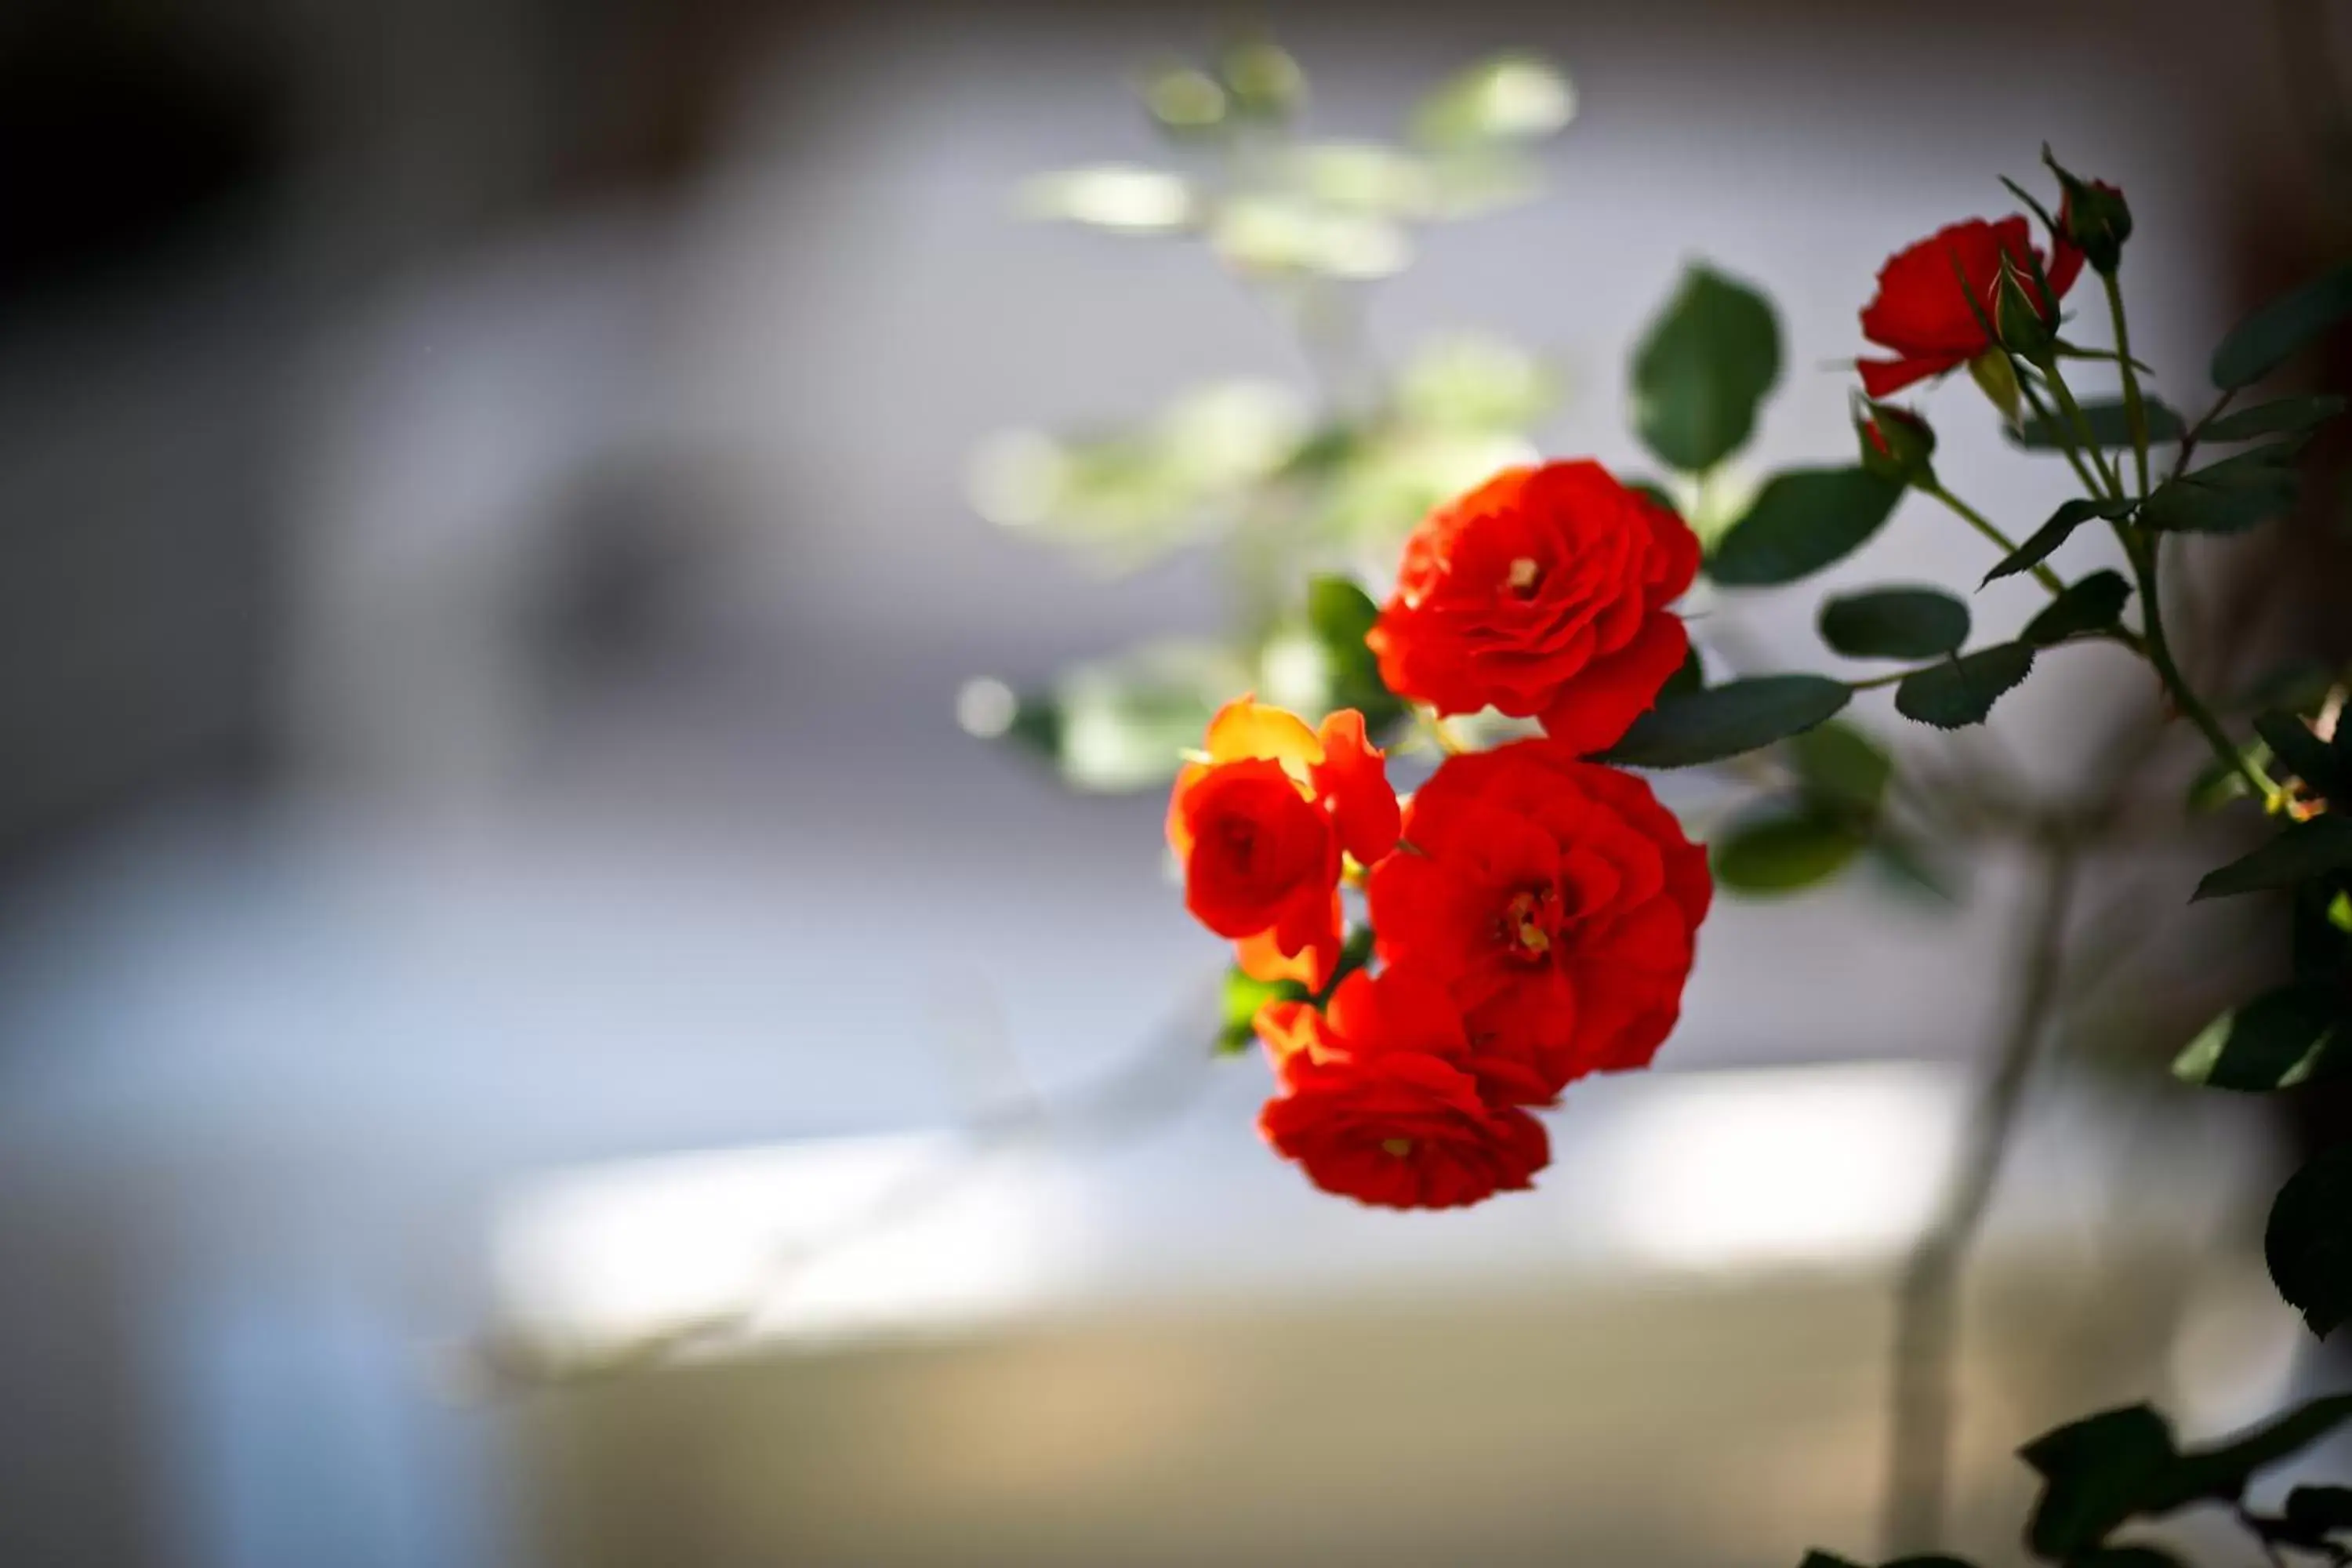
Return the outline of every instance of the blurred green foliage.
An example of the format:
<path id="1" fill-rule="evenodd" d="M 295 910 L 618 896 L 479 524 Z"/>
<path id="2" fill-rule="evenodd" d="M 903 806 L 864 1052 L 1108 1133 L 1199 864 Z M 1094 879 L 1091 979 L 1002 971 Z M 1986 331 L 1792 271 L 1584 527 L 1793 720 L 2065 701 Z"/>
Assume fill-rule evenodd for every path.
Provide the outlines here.
<path id="1" fill-rule="evenodd" d="M 1020 188 L 1020 212 L 1122 237 L 1192 243 L 1278 308 L 1316 374 L 1313 392 L 1262 380 L 1223 380 L 1179 391 L 1155 414 L 1133 423 L 1082 431 L 1007 430 L 982 443 L 970 465 L 969 499 L 982 517 L 1118 574 L 1149 568 L 1183 551 L 1213 551 L 1234 590 L 1232 623 L 1194 643 L 1148 645 L 1074 668 L 1024 694 L 985 679 L 968 684 L 958 708 L 966 729 L 1040 752 L 1074 789 L 1118 792 L 1164 784 L 1218 704 L 1244 689 L 1313 717 L 1339 706 L 1361 707 L 1377 732 L 1405 716 L 1380 685 L 1361 640 L 1370 605 L 1307 593 L 1318 576 L 1383 584 L 1403 535 L 1432 508 L 1504 468 L 1536 459 L 1528 434 L 1559 405 L 1559 371 L 1529 349 L 1487 334 L 1456 333 L 1429 338 L 1388 364 L 1374 363 L 1362 327 L 1365 289 L 1411 265 L 1415 231 L 1528 199 L 1539 187 L 1535 149 L 1573 117 L 1573 89 L 1558 68 L 1526 53 L 1497 56 L 1442 79 L 1408 110 L 1394 141 L 1323 139 L 1305 131 L 1309 83 L 1295 60 L 1268 38 L 1249 36 L 1199 61 L 1167 62 L 1139 76 L 1136 91 L 1171 153 L 1167 167 L 1104 163 L 1041 174 Z"/>

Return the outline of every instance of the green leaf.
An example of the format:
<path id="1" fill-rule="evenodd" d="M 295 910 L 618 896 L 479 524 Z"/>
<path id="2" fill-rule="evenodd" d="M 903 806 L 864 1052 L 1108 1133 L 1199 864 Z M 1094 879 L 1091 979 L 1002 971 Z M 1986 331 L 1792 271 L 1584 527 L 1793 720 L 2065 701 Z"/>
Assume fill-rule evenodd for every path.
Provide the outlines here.
<path id="1" fill-rule="evenodd" d="M 2095 1415 L 2046 1433 L 2020 1451 L 2024 1461 L 2044 1478 L 2045 1487 L 2028 1522 L 2027 1542 L 2036 1556 L 2065 1562 L 2099 1545 L 2107 1534 L 2136 1514 L 2168 1507 L 2177 1456 L 2169 1426 L 2153 1408 L 2141 1405 Z"/>
<path id="2" fill-rule="evenodd" d="M 1255 1037 L 1254 1020 L 1258 1009 L 1269 1001 L 1311 1001 L 1311 994 L 1303 984 L 1290 980 L 1269 982 L 1254 979 L 1236 965 L 1228 968 L 1222 988 L 1221 1026 L 1215 1040 L 1215 1052 L 1220 1056 L 1238 1054 L 1247 1049 Z"/>
<path id="3" fill-rule="evenodd" d="M 2160 485 L 2140 508 L 2139 520 L 2146 527 L 2165 531 L 2233 533 L 2246 531 L 2273 517 L 2292 501 L 2298 479 L 2292 465 L 2302 443 L 2291 440 L 2252 449 Z"/>
<path id="4" fill-rule="evenodd" d="M 2293 825 L 2260 848 L 2204 876 L 2192 897 L 2192 901 L 2284 887 L 2352 866 L 2352 821 L 2332 815 Z"/>
<path id="5" fill-rule="evenodd" d="M 2172 1066 L 2173 1075 L 2187 1083 L 2243 1092 L 2266 1092 L 2337 1077 L 2352 1067 L 2352 1054 L 2336 1032 L 2342 1009 L 2336 985 L 2305 982 L 2282 985 L 2215 1019 L 2181 1053 Z"/>
<path id="6" fill-rule="evenodd" d="M 2032 570 L 2060 547 L 2078 527 L 2095 518 L 2114 518 L 2126 515 L 2135 504 L 2128 500 L 2076 499 L 2062 503 L 2046 522 L 1983 577 L 1981 586 L 1999 579 Z"/>
<path id="7" fill-rule="evenodd" d="M 1827 814 L 1802 812 L 1792 816 L 1774 814 L 1737 826 L 1713 847 L 1712 868 L 1717 885 L 1745 894 L 1767 896 L 1796 891 L 1832 878 L 1854 858 L 1867 842 L 1866 835 L 1851 819 Z"/>
<path id="8" fill-rule="evenodd" d="M 1703 662 L 1697 647 L 1694 645 L 1687 649 L 1684 661 L 1660 689 L 1659 698 L 1661 701 L 1680 698 L 1704 689 L 1706 682 Z"/>
<path id="9" fill-rule="evenodd" d="M 2067 1568 L 2187 1568 L 2181 1560 L 2167 1551 L 2146 1545 L 2101 1547 L 2070 1559 Z"/>
<path id="10" fill-rule="evenodd" d="M 2095 444 L 2102 448 L 2130 448 L 2134 445 L 2124 403 L 2119 400 L 2088 400 L 2080 404 Z M 2079 441 L 2073 423 L 2054 410 L 2047 421 L 2038 416 L 2029 417 L 2011 437 L 2016 444 L 2030 451 L 2059 451 Z M 2176 411 L 2151 397 L 2144 400 L 2150 445 L 2178 441 L 2185 431 L 2185 422 Z"/>
<path id="11" fill-rule="evenodd" d="M 2104 568 L 2069 585 L 2028 623 L 2021 635 L 2022 640 L 2038 647 L 2053 645 L 2071 637 L 2114 628 L 2133 590 L 2129 583 L 2115 571 Z"/>
<path id="12" fill-rule="evenodd" d="M 1799 1568 L 1863 1568 L 1858 1564 L 1850 1560 L 1819 1549 L 1808 1551 Z"/>
<path id="13" fill-rule="evenodd" d="M 1746 514 L 1726 532 L 1706 566 L 1709 576 L 1719 584 L 1743 587 L 1771 586 L 1788 584 L 1836 563 L 1864 543 L 1884 524 L 1903 494 L 1903 486 L 1855 468 L 1786 471 L 1769 479 Z"/>
<path id="14" fill-rule="evenodd" d="M 1457 151 L 1538 140 L 1559 131 L 1574 115 L 1574 92 L 1567 77 L 1552 64 L 1532 54 L 1514 52 L 1496 56 L 1454 73 L 1428 92 L 1414 109 L 1410 122 L 1413 140 L 1431 147 Z"/>
<path id="15" fill-rule="evenodd" d="M 1844 721 L 1831 720 L 1790 738 L 1786 743 L 1789 761 L 1810 797 L 1821 806 L 1864 820 L 1875 816 L 1894 767 L 1890 757 L 1862 731 Z"/>
<path id="16" fill-rule="evenodd" d="M 2293 1457 L 2352 1418 L 2352 1395 L 2339 1394 L 2315 1399 L 2227 1442 L 2192 1452 L 2180 1462 L 2163 1508 L 2176 1508 L 2200 1500 L 2234 1501 L 2241 1498 L 2255 1473 Z"/>
<path id="17" fill-rule="evenodd" d="M 2352 1488 L 2338 1486 L 2305 1486 L 2294 1488 L 2285 1501 L 2284 1518 L 2314 1535 L 2352 1531 Z"/>
<path id="18" fill-rule="evenodd" d="M 1625 736 L 1599 760 L 1623 765 L 1655 768 L 1691 766 L 1738 755 L 1813 728 L 1844 708 L 1852 694 L 1844 683 L 1815 675 L 1794 674 L 1752 678 L 1709 689 L 1657 706 L 1636 721 Z"/>
<path id="19" fill-rule="evenodd" d="M 1835 597 L 1825 602 L 1819 615 L 1819 629 L 1827 645 L 1847 657 L 1920 659 L 1953 653 L 1965 644 L 1971 625 L 1968 605 L 1942 590 L 1927 588 L 1886 588 Z"/>
<path id="20" fill-rule="evenodd" d="M 1381 677 L 1377 659 L 1364 640 L 1381 614 L 1379 605 L 1354 580 L 1338 576 L 1318 576 L 1308 583 L 1307 616 L 1330 673 L 1329 700 L 1334 708 L 1352 708 L 1363 712 L 1369 731 L 1376 734 L 1402 716 L 1406 706 L 1388 690 Z"/>
<path id="21" fill-rule="evenodd" d="M 2283 399 L 2234 412 L 2213 421 L 2205 429 L 2202 439 L 2211 442 L 2231 442 L 2265 436 L 2301 433 L 2341 414 L 2348 405 L 2344 397 L 2325 394 Z"/>
<path id="22" fill-rule="evenodd" d="M 2336 672 L 2323 662 L 2301 658 L 2270 669 L 2233 698 L 2229 706 L 2240 711 L 2275 708 L 2296 711 L 2315 709 L 2324 703 L 2336 681 Z"/>
<path id="23" fill-rule="evenodd" d="M 1879 871 L 1894 891 L 1925 904 L 1947 908 L 1959 904 L 1965 889 L 1953 868 L 1911 837 L 1890 832 L 1882 825 L 1867 853 L 1871 865 Z"/>
<path id="24" fill-rule="evenodd" d="M 2034 650 L 2028 643 L 2015 642 L 1993 647 L 1909 675 L 1897 685 L 1895 706 L 1906 717 L 1939 728 L 1953 729 L 1982 722 L 1999 698 L 2021 682 L 2032 670 Z"/>
<path id="25" fill-rule="evenodd" d="M 2256 716 L 2252 726 L 2275 756 L 2294 774 L 2324 796 L 2335 795 L 2340 784 L 2337 758 L 2329 742 L 2320 740 L 2297 715 L 2273 710 Z"/>
<path id="26" fill-rule="evenodd" d="M 2231 391 L 2255 384 L 2352 312 L 2352 264 L 2340 265 L 2252 313 L 2233 329 L 2215 350 L 2210 368 L 2215 386 Z"/>
<path id="27" fill-rule="evenodd" d="M 1635 352 L 1632 370 L 1633 419 L 1636 434 L 1660 459 L 1684 473 L 1703 473 L 1744 445 L 1752 433 L 1759 406 L 1780 372 L 1780 350 L 1777 320 L 1769 302 L 1758 292 L 1703 266 L 1693 266 Z"/>
<path id="28" fill-rule="evenodd" d="M 2301 1311 L 2313 1333 L 2324 1339 L 2352 1314 L 2352 1143 L 2343 1143 L 2319 1154 L 2287 1182 L 2275 1199 L 2265 1232 L 2264 1250 L 2271 1275 L 2283 1299 Z M 2352 1415 L 2352 1396 L 2346 1396 L 2346 1415 Z"/>

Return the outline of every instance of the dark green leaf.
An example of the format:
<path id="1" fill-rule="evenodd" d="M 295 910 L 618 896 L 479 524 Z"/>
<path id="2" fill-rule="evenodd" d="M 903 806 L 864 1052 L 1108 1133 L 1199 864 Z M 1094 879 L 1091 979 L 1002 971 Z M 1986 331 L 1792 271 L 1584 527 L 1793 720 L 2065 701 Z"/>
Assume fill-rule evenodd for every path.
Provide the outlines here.
<path id="1" fill-rule="evenodd" d="M 1637 721 L 1629 731 L 1601 760 L 1623 765 L 1659 768 L 1691 766 L 1741 754 L 1812 728 L 1844 708 L 1852 694 L 1844 683 L 1814 675 L 1780 675 L 1742 679 L 1660 704 Z"/>
<path id="2" fill-rule="evenodd" d="M 2206 427 L 2202 438 L 2207 441 L 2230 442 L 2273 435 L 2300 433 L 2341 414 L 2347 406 L 2346 399 L 2334 395 L 2315 395 L 2284 399 L 2238 411 L 2213 421 Z"/>
<path id="3" fill-rule="evenodd" d="M 1728 586 L 1773 586 L 1791 582 L 1834 563 L 1864 542 L 1884 524 L 1903 493 L 1903 486 L 1856 468 L 1786 471 L 1769 480 L 1748 512 L 1724 534 L 1706 567 L 1714 582 Z"/>
<path id="4" fill-rule="evenodd" d="M 2336 680 L 2335 672 L 2324 663 L 2311 659 L 2294 659 L 2266 672 L 2235 698 L 2230 706 L 2240 710 L 2275 708 L 2296 711 L 2315 709 L 2324 702 Z"/>
<path id="5" fill-rule="evenodd" d="M 1379 605 L 1350 578 L 1319 575 L 1308 583 L 1307 616 L 1330 672 L 1330 701 L 1334 708 L 1352 708 L 1363 712 L 1368 729 L 1376 734 L 1402 715 L 1405 706 L 1388 690 L 1379 673 L 1378 661 L 1364 639 L 1379 617 Z"/>
<path id="6" fill-rule="evenodd" d="M 1863 1568 L 1850 1560 L 1819 1549 L 1815 1549 L 1808 1552 L 1799 1568 Z"/>
<path id="7" fill-rule="evenodd" d="M 1703 266 L 1693 266 L 1635 352 L 1632 371 L 1633 418 L 1636 434 L 1663 462 L 1684 473 L 1704 473 L 1746 443 L 1752 433 L 1759 405 L 1780 374 L 1780 353 L 1778 324 L 1770 305 L 1760 294 Z"/>
<path id="8" fill-rule="evenodd" d="M 2189 482 L 2219 489 L 2286 493 L 2293 489 L 2296 478 L 2294 465 L 2308 440 L 2299 436 L 2253 447 L 2192 471 L 2184 478 Z"/>
<path id="9" fill-rule="evenodd" d="M 2107 448 L 2130 448 L 2134 444 L 2122 400 L 2091 400 L 2080 404 L 2096 446 Z M 2031 451 L 2057 451 L 2079 442 L 2073 424 L 2054 410 L 2048 423 L 2037 416 L 2030 417 L 2010 436 L 2015 443 Z M 2150 444 L 2176 442 L 2184 432 L 2185 425 L 2178 412 L 2152 398 L 2144 400 Z"/>
<path id="10" fill-rule="evenodd" d="M 1704 668 L 1698 648 L 1693 645 L 1687 649 L 1684 661 L 1660 689 L 1659 700 L 1663 701 L 1685 696 L 1705 689 Z"/>
<path id="11" fill-rule="evenodd" d="M 2329 742 L 2320 740 L 2299 717 L 2290 712 L 2273 710 L 2256 716 L 2252 726 L 2279 762 L 2318 794 L 2332 796 L 2340 782 L 2336 756 Z"/>
<path id="12" fill-rule="evenodd" d="M 2340 265 L 2252 314 L 2232 330 L 2215 351 L 2210 366 L 2213 384 L 2227 391 L 2255 384 L 2352 312 L 2352 265 Z"/>
<path id="13" fill-rule="evenodd" d="M 2193 896 L 2193 900 L 2281 888 L 2352 866 L 2352 821 L 2331 815 L 2293 825 L 2255 851 L 2203 877 Z"/>
<path id="14" fill-rule="evenodd" d="M 2027 571 L 2040 563 L 2063 543 L 2078 527 L 2095 518 L 2125 516 L 2134 504 L 2126 500 L 2095 500 L 2079 498 L 2063 502 L 2044 524 L 1983 577 L 1983 584 Z"/>
<path id="15" fill-rule="evenodd" d="M 2255 1473 L 2293 1457 L 2352 1418 L 2352 1395 L 2338 1394 L 2311 1401 L 2266 1423 L 2236 1438 L 2189 1454 L 2179 1464 L 2164 1508 L 2173 1508 L 2201 1500 L 2234 1501 L 2241 1497 Z"/>
<path id="16" fill-rule="evenodd" d="M 1889 832 L 1882 826 L 1868 852 L 1870 863 L 1880 871 L 1896 892 L 1912 897 L 1919 902 L 1947 907 L 1958 904 L 1965 888 L 1952 868 L 1937 859 L 1914 839 Z"/>
<path id="17" fill-rule="evenodd" d="M 2028 1524 L 2027 1542 L 2037 1556 L 2063 1562 L 2099 1545 L 2109 1532 L 2137 1514 L 2169 1507 L 2176 1453 L 2168 1425 L 2154 1409 L 2143 1405 L 2098 1414 L 2047 1433 L 2021 1450 L 2021 1458 L 2044 1479 L 2045 1486 Z"/>
<path id="18" fill-rule="evenodd" d="M 1897 685 L 1895 706 L 1906 717 L 1940 728 L 1953 729 L 1982 722 L 1998 699 L 2021 682 L 2032 670 L 2034 650 L 2029 644 L 2018 642 L 2000 645 L 1911 674 Z"/>
<path id="19" fill-rule="evenodd" d="M 2352 1531 L 2352 1488 L 2338 1486 L 2305 1486 L 2294 1488 L 2286 1500 L 2284 1516 L 2290 1521 L 2317 1535 Z"/>
<path id="20" fill-rule="evenodd" d="M 2187 1568 L 2180 1559 L 2168 1552 L 2148 1545 L 2122 1545 L 2098 1548 L 2071 1559 L 2067 1568 Z"/>
<path id="21" fill-rule="evenodd" d="M 2026 625 L 2021 639 L 2038 647 L 2051 646 L 2071 637 L 2114 628 L 2132 592 L 2131 584 L 2114 570 L 2103 568 L 2069 585 Z"/>
<path id="22" fill-rule="evenodd" d="M 1973 1568 L 1967 1560 L 1942 1554 L 1925 1554 L 1890 1560 L 1883 1568 Z"/>
<path id="23" fill-rule="evenodd" d="M 2285 1301 L 2301 1310 L 2313 1333 L 2324 1339 L 2352 1314 L 2352 1142 L 2323 1152 L 2289 1180 L 2275 1199 L 2265 1232 L 2264 1251 L 2273 1279 Z M 2352 1415 L 2352 1396 L 2346 1396 L 2346 1415 Z"/>
<path id="24" fill-rule="evenodd" d="M 1769 895 L 1796 891 L 1832 878 L 1853 859 L 1866 842 L 1866 837 L 1851 819 L 1827 814 L 1801 812 L 1794 815 L 1773 815 L 1737 826 L 1713 847 L 1712 869 L 1717 885 L 1743 894 Z"/>
<path id="25" fill-rule="evenodd" d="M 2186 1082 L 2242 1092 L 2266 1092 L 2338 1076 L 2352 1066 L 2352 1051 L 2336 1036 L 2342 1006 L 2335 985 L 2305 982 L 2280 986 L 2215 1019 L 2184 1049 L 2172 1067 L 2173 1075 Z"/>
<path id="26" fill-rule="evenodd" d="M 1214 1046 L 1218 1055 L 1238 1054 L 1247 1048 L 1255 1037 L 1254 1020 L 1260 1006 L 1272 1000 L 1307 1001 L 1311 995 L 1305 985 L 1296 981 L 1265 982 L 1254 979 L 1235 965 L 1228 968 L 1222 988 L 1221 1025 Z"/>
<path id="27" fill-rule="evenodd" d="M 2230 533 L 2246 531 L 2276 515 L 2292 500 L 2297 479 L 2292 464 L 2301 443 L 2290 440 L 2251 450 L 2160 485 L 2140 508 L 2139 520 L 2146 527 L 2167 531 Z"/>
<path id="28" fill-rule="evenodd" d="M 1875 815 L 1894 766 L 1888 755 L 1864 732 L 1846 722 L 1832 720 L 1790 738 L 1786 744 L 1789 761 L 1813 803 L 1826 809 L 1865 819 Z"/>
<path id="29" fill-rule="evenodd" d="M 1885 588 L 1835 597 L 1825 602 L 1819 615 L 1819 628 L 1825 642 L 1838 652 L 1853 658 L 1928 658 L 1954 652 L 1966 643 L 1971 620 L 1967 605 L 1941 590 L 1927 588 Z"/>
<path id="30" fill-rule="evenodd" d="M 1681 507 L 1665 489 L 1656 481 L 1644 479 L 1629 482 L 1628 488 L 1679 517 L 1683 516 Z"/>

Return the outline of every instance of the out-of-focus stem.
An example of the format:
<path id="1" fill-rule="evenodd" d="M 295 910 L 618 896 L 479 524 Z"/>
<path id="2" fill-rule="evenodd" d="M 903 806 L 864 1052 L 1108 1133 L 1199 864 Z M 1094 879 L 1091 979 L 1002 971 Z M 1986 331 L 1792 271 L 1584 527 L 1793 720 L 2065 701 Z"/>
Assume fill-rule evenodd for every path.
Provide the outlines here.
<path id="1" fill-rule="evenodd" d="M 1920 487 L 1923 492 L 1931 496 L 1951 510 L 2007 554 L 2013 554 L 2020 546 L 1994 523 L 1939 485 Z M 2038 563 L 2031 570 L 2036 580 L 2054 596 L 2063 592 L 2063 582 L 2052 568 L 2043 563 Z"/>
<path id="2" fill-rule="evenodd" d="M 2149 442 L 2145 403 L 2136 368 L 2130 355 L 2126 317 L 2116 273 L 2110 271 L 2102 275 L 2109 304 L 2123 389 L 2126 420 L 2132 436 L 2138 493 L 2144 500 L 2150 488 L 2148 452 Z"/>
<path id="3" fill-rule="evenodd" d="M 1940 1546 L 1946 1521 L 1954 1416 L 1958 1291 L 1963 1266 L 1978 1237 L 2009 1150 L 2041 1042 L 2053 1010 L 2063 972 L 2067 920 L 2076 878 L 2076 849 L 2063 831 L 2049 837 L 2023 948 L 2019 992 L 1991 1075 L 1973 1108 L 1935 1221 L 1916 1245 L 1900 1280 L 1896 1301 L 1885 1537 L 1889 1558 L 1929 1552 Z"/>

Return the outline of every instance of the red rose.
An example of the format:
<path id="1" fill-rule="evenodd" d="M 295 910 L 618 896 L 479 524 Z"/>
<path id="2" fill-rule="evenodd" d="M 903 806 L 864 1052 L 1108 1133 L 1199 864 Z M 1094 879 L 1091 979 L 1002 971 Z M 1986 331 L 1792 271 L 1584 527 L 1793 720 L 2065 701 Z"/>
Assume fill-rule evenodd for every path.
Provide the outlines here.
<path id="1" fill-rule="evenodd" d="M 1878 292 L 1860 315 L 1864 338 L 1895 353 L 1893 360 L 1861 359 L 1857 365 L 1870 397 L 1882 398 L 1917 381 L 1956 369 L 1995 347 L 1983 323 L 1995 318 L 1995 295 L 2004 254 L 2027 279 L 2039 254 L 2032 246 L 2026 218 L 2016 215 L 1995 222 L 1973 219 L 1948 226 L 1888 259 L 1878 275 Z M 2083 252 L 2062 239 L 2049 261 L 2047 278 L 2053 295 L 2063 297 L 2081 272 Z"/>
<path id="2" fill-rule="evenodd" d="M 1381 957 L 1443 980 L 1464 1011 L 1475 1048 L 1470 1065 L 1492 1097 L 1525 1103 L 1548 1101 L 1569 1081 L 1590 1072 L 1645 1067 L 1674 1024 L 1712 888 L 1706 858 L 1636 776 L 1576 759 L 1555 742 L 1528 740 L 1486 752 L 1449 757 L 1410 803 L 1402 851 L 1373 868 L 1368 889 Z"/>
<path id="3" fill-rule="evenodd" d="M 1244 698 L 1222 709 L 1208 727 L 1204 757 L 1181 771 L 1171 795 L 1166 833 L 1185 873 L 1187 909 L 1209 929 L 1237 942 L 1242 966 L 1260 980 L 1296 978 L 1317 989 L 1326 984 L 1341 945 L 1342 922 L 1338 895 L 1343 850 L 1368 864 L 1389 853 L 1395 844 L 1401 809 L 1385 776 L 1382 752 L 1368 744 L 1361 714 L 1349 709 L 1327 717 L 1318 733 L 1294 714 Z"/>
<path id="4" fill-rule="evenodd" d="M 1624 487 L 1595 462 L 1573 461 L 1504 471 L 1468 494 L 1435 510 L 1416 530 L 1406 545 L 1395 592 L 1367 639 L 1390 689 L 1452 715 L 1494 707 L 1513 717 L 1539 717 L 1549 733 L 1580 752 L 1600 750 L 1619 740 L 1684 661 L 1688 644 L 1681 620 L 1664 607 L 1690 584 L 1701 556 L 1696 538 L 1673 511 Z"/>
<path id="5" fill-rule="evenodd" d="M 1474 1204 L 1498 1191 L 1525 1189 L 1549 1160 L 1549 1141 L 1541 1124 L 1521 1109 L 1487 1104 L 1465 1064 L 1470 1049 L 1460 1014 L 1440 984 L 1398 969 L 1375 977 L 1360 970 L 1340 984 L 1325 1013 L 1301 1003 L 1276 1003 L 1261 1011 L 1260 1030 L 1276 1054 L 1284 1091 L 1265 1104 L 1259 1118 L 1262 1133 L 1279 1153 L 1300 1163 L 1317 1185 L 1370 1205 L 1399 1208 L 1442 1208 Z"/>

